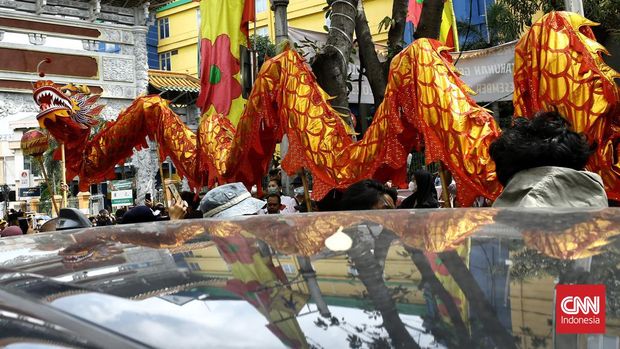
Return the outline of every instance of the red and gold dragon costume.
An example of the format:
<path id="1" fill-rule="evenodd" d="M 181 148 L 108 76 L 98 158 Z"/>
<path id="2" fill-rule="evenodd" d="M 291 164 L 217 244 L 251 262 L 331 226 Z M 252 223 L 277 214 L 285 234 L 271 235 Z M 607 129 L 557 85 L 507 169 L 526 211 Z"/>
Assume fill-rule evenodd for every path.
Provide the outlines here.
<path id="1" fill-rule="evenodd" d="M 419 38 L 392 60 L 384 99 L 363 139 L 356 142 L 351 140 L 339 115 L 329 104 L 327 94 L 319 87 L 313 74 L 297 51 L 288 50 L 266 62 L 261 70 L 236 129 L 222 114 L 203 115 L 197 134 L 188 129 L 159 96 L 140 97 L 89 141 L 91 116 L 101 110 L 91 110 L 93 98 L 69 89 L 66 96 L 49 81 L 38 81 L 33 97 L 42 110 L 37 117 L 41 125 L 66 146 L 67 179 L 79 175 L 81 189 L 112 176 L 114 165 L 132 154 L 132 149 L 146 146 L 146 136 L 158 143 L 161 155 L 171 157 L 181 175 L 186 176 L 193 186 L 236 181 L 250 185 L 260 183 L 277 143 L 286 135 L 291 145 L 283 161 L 283 169 L 290 174 L 306 167 L 314 175 L 314 198 L 322 198 L 331 188 L 344 188 L 364 178 L 392 179 L 397 185 L 405 185 L 406 156 L 411 149 L 425 147 L 426 162 L 441 161 L 452 172 L 457 184 L 459 202 L 467 207 L 478 194 L 493 199 L 502 191 L 495 175 L 495 166 L 488 153 L 489 145 L 500 133 L 491 114 L 476 104 L 470 96 L 471 91 L 459 77 L 446 50 L 438 41 Z M 532 59 L 519 62 L 527 52 L 544 51 L 541 55 L 556 52 L 555 44 L 539 44 L 543 36 L 534 34 L 544 29 L 553 33 L 570 32 L 566 64 L 572 67 L 572 60 L 596 62 L 562 72 L 573 77 L 572 82 L 594 87 L 580 90 L 597 108 L 576 107 L 567 100 L 562 110 L 579 130 L 587 131 L 592 140 L 604 140 L 605 149 L 613 148 L 618 135 L 617 122 L 618 88 L 598 81 L 616 74 L 609 69 L 603 72 L 599 54 L 591 49 L 593 41 L 579 31 L 579 26 L 553 26 L 550 17 L 562 17 L 561 23 L 575 23 L 574 15 L 558 13 L 545 16 L 519 43 L 517 51 L 515 104 L 519 112 L 532 112 L 549 106 L 541 102 L 551 94 L 535 87 L 541 81 L 532 78 Z M 548 67 L 537 64 L 539 74 L 546 74 L 547 83 L 567 82 L 568 78 L 557 78 Z M 605 172 L 603 176 L 609 190 L 620 188 L 617 171 L 612 175 Z M 602 168 L 611 158 L 607 157 L 592 161 Z M 590 128 L 582 129 L 578 127 L 603 119 Z M 615 169 L 619 163 L 615 155 Z"/>

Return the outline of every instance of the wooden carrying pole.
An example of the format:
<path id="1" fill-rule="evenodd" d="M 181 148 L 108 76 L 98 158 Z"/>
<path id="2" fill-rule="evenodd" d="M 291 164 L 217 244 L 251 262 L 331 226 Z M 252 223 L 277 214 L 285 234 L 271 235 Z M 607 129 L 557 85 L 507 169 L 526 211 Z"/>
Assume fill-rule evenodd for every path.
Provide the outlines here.
<path id="1" fill-rule="evenodd" d="M 312 212 L 312 208 L 309 190 L 309 186 L 305 168 L 302 168 L 301 171 L 300 175 L 301 177 L 304 190 L 304 198 L 306 203 L 307 211 L 305 212 Z"/>
<path id="2" fill-rule="evenodd" d="M 57 204 L 55 200 L 54 199 L 55 193 L 54 189 L 49 180 L 47 174 L 46 168 L 45 168 L 42 156 L 38 156 L 36 157 L 40 164 L 43 175 L 49 191 L 52 198 L 52 203 L 57 216 L 59 215 L 59 209 Z"/>
<path id="3" fill-rule="evenodd" d="M 69 185 L 66 182 L 66 171 L 65 152 L 65 148 L 64 143 L 60 143 L 61 151 L 61 183 L 65 185 Z M 67 203 L 67 190 L 64 189 L 66 188 L 61 188 L 62 195 L 61 208 L 66 207 Z"/>
<path id="4" fill-rule="evenodd" d="M 167 210 L 169 207 L 168 188 L 167 188 L 163 174 L 163 162 L 162 157 L 160 153 L 159 145 L 156 142 L 156 150 L 158 159 L 159 171 L 162 185 L 162 189 L 164 197 L 164 206 Z"/>
<path id="5" fill-rule="evenodd" d="M 444 167 L 442 162 L 439 162 L 439 172 L 442 188 L 442 197 L 444 201 L 444 207 L 448 208 L 452 208 L 452 205 L 450 200 L 450 196 L 448 190 L 449 184 L 447 180 L 448 174 L 447 170 Z"/>

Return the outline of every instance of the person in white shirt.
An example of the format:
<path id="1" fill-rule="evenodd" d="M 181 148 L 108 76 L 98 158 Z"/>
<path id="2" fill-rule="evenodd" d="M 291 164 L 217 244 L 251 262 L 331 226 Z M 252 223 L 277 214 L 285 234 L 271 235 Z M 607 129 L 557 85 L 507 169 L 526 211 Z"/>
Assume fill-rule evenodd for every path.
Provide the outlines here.
<path id="1" fill-rule="evenodd" d="M 297 211 L 294 207 L 298 204 L 294 198 L 282 194 L 282 186 L 280 181 L 276 179 L 271 179 L 268 184 L 267 190 L 267 194 L 280 194 L 281 203 L 283 207 L 279 212 L 283 214 L 296 213 Z"/>

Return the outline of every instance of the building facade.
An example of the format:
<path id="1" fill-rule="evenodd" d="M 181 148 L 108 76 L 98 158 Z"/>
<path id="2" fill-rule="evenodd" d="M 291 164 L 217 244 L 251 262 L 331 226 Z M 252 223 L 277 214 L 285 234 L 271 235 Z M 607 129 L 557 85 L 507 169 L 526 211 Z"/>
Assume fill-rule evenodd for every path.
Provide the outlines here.
<path id="1" fill-rule="evenodd" d="M 156 10 L 158 45 L 157 43 L 158 67 L 151 65 L 151 69 L 168 70 L 187 74 L 197 77 L 198 73 L 199 50 L 198 49 L 200 20 L 199 3 L 189 0 L 177 0 Z M 288 27 L 322 33 L 326 33 L 323 26 L 329 26 L 329 19 L 325 19 L 325 0 L 291 0 L 288 9 Z M 387 44 L 387 29 L 379 30 L 379 23 L 386 16 L 391 16 L 392 0 L 366 0 L 364 4 L 366 13 L 373 38 L 377 44 Z M 269 0 L 256 0 L 256 23 L 250 23 L 250 33 L 256 32 L 258 35 L 269 36 L 271 40 L 275 42 L 275 31 L 273 13 L 270 9 Z"/>
<path id="2" fill-rule="evenodd" d="M 24 170 L 29 170 L 29 160 L 22 155 L 19 145 L 22 133 L 39 125 L 36 120 L 37 107 L 32 98 L 33 83 L 40 79 L 37 70 L 37 64 L 47 57 L 52 62 L 41 66 L 48 79 L 60 86 L 70 83 L 87 85 L 93 93 L 101 94 L 100 103 L 107 106 L 100 115 L 106 119 L 113 119 L 138 96 L 146 91 L 148 83 L 146 38 L 149 15 L 147 2 L 134 2 L 132 7 L 124 7 L 119 3 L 108 0 L 94 1 L 53 1 L 41 2 L 0 0 L 0 81 L 0 174 L 0 184 L 9 186 L 11 190 L 17 190 Z M 31 179 L 29 185 L 38 184 Z"/>
<path id="3" fill-rule="evenodd" d="M 157 49 L 159 66 L 157 69 L 171 71 L 188 74 L 194 77 L 198 77 L 198 47 L 200 20 L 199 3 L 189 0 L 178 0 L 156 10 L 158 41 Z"/>

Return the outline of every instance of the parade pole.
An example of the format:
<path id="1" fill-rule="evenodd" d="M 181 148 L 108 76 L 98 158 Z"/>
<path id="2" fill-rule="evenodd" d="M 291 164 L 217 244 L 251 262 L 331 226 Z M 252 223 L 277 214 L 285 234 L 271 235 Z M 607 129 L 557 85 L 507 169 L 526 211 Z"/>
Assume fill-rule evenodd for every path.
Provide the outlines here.
<path id="1" fill-rule="evenodd" d="M 48 175 L 47 177 L 47 172 L 44 165 L 43 158 L 41 157 L 36 157 L 40 164 L 43 175 L 49 191 L 52 198 L 52 203 L 57 216 L 59 215 L 59 209 L 57 204 L 55 200 L 54 201 L 55 191 L 49 180 Z"/>
<path id="2" fill-rule="evenodd" d="M 302 184 L 304 189 L 304 198 L 306 203 L 307 211 L 308 212 L 312 212 L 312 208 L 310 196 L 309 191 L 309 185 L 308 180 L 305 169 L 303 166 L 299 174 L 302 180 Z"/>
<path id="3" fill-rule="evenodd" d="M 66 169 L 65 152 L 65 148 L 64 143 L 60 143 L 61 157 L 61 183 L 65 185 L 69 185 L 66 182 Z M 62 198 L 61 204 L 60 206 L 61 208 L 66 207 L 67 203 L 67 191 L 68 187 L 66 188 L 65 188 L 61 186 Z"/>
<path id="4" fill-rule="evenodd" d="M 163 162 L 161 159 L 161 155 L 159 149 L 159 144 L 155 141 L 156 150 L 158 158 L 158 163 L 160 176 L 162 184 L 162 189 L 164 197 L 164 206 L 167 210 L 169 208 L 168 197 L 168 192 L 163 174 Z"/>
<path id="5" fill-rule="evenodd" d="M 448 189 L 447 175 L 448 175 L 447 171 L 444 167 L 442 162 L 440 160 L 439 165 L 439 170 L 438 170 L 440 177 L 442 188 L 442 197 L 444 201 L 444 207 L 451 208 L 452 208 L 452 203 L 451 205 Z"/>

